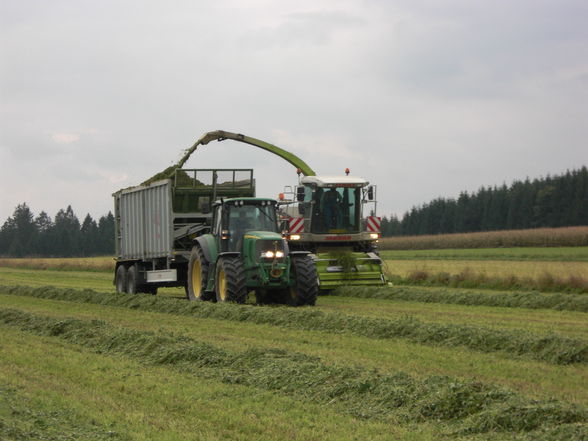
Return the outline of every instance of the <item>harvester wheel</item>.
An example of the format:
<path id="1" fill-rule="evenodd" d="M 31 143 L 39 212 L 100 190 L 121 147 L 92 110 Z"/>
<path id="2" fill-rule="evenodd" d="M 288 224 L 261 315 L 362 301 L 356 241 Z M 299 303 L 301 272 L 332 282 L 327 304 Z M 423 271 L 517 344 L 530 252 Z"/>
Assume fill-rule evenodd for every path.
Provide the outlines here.
<path id="1" fill-rule="evenodd" d="M 127 271 L 127 281 L 126 292 L 130 294 L 136 294 L 138 291 L 138 270 L 136 265 L 132 265 Z"/>
<path id="2" fill-rule="evenodd" d="M 291 259 L 291 276 L 294 282 L 290 289 L 285 291 L 286 297 L 285 302 L 292 306 L 315 305 L 318 292 L 317 274 L 314 262 L 309 256 L 295 257 Z"/>
<path id="3" fill-rule="evenodd" d="M 209 264 L 206 260 L 202 249 L 198 246 L 194 246 L 191 252 L 188 269 L 188 283 L 186 293 L 188 300 L 212 300 L 214 295 L 213 293 L 208 293 L 205 291 L 207 285 L 209 269 Z"/>
<path id="4" fill-rule="evenodd" d="M 228 257 L 219 259 L 216 268 L 216 298 L 218 302 L 227 302 L 244 303 L 247 297 L 248 292 L 246 286 L 246 281 L 243 263 L 239 257 Z"/>
<path id="5" fill-rule="evenodd" d="M 119 265 L 116 271 L 115 278 L 115 284 L 117 293 L 126 293 L 127 285 L 127 271 L 124 265 Z"/>

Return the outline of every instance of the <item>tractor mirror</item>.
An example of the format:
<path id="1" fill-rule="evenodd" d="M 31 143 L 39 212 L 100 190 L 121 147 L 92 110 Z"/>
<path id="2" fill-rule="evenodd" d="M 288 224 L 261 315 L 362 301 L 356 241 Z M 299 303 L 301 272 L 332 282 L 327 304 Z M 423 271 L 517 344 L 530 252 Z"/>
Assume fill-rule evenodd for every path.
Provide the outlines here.
<path id="1" fill-rule="evenodd" d="M 305 189 L 303 186 L 299 186 L 298 188 L 297 186 L 297 201 L 299 202 L 303 202 L 305 197 Z"/>
<path id="2" fill-rule="evenodd" d="M 289 229 L 289 221 L 287 219 L 280 221 L 281 228 L 279 229 L 283 232 L 287 232 Z"/>
<path id="3" fill-rule="evenodd" d="M 374 190 L 373 186 L 369 186 L 371 187 L 368 187 L 368 200 L 372 201 L 373 199 L 374 201 Z"/>

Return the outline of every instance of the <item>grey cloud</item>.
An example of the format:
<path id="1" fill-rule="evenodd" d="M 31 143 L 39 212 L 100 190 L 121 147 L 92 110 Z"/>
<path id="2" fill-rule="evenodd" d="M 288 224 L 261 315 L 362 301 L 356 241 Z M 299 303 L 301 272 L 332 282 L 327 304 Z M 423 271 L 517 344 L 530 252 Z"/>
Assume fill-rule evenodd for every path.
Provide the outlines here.
<path id="1" fill-rule="evenodd" d="M 17 182 L 26 169 L 33 177 L 12 187 L 0 197 L 0 223 L 24 199 L 35 210 L 53 212 L 71 203 L 78 213 L 104 214 L 111 206 L 110 193 L 121 187 L 136 184 L 172 163 L 206 130 L 223 129 L 245 133 L 278 144 L 299 155 L 320 173 L 338 173 L 346 167 L 379 185 L 381 214 L 399 213 L 439 195 L 456 196 L 459 192 L 524 177 L 557 172 L 586 163 L 584 144 L 588 130 L 584 122 L 588 104 L 586 2 L 572 1 L 469 2 L 463 1 L 300 1 L 295 4 L 262 0 L 182 1 L 163 3 L 155 1 L 7 1 L 0 4 L 0 97 L 0 172 L 8 182 Z M 208 145 L 191 160 L 190 166 L 255 167 L 260 192 L 271 197 L 296 179 L 290 166 L 267 153 L 227 143 Z M 76 142 L 54 142 L 55 134 L 80 136 Z"/>

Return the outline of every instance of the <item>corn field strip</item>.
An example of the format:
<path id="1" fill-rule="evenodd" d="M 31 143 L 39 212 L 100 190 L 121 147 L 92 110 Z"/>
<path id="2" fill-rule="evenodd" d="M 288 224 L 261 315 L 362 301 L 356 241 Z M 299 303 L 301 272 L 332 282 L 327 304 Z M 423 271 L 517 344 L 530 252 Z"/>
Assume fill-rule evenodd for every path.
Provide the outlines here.
<path id="1" fill-rule="evenodd" d="M 214 304 L 206 302 L 187 302 L 157 297 L 122 295 L 98 293 L 90 290 L 62 290 L 53 288 L 0 287 L 0 293 L 77 302 L 117 306 L 146 311 L 159 312 L 200 317 L 265 324 L 292 329 L 326 331 L 332 333 L 343 333 L 377 339 L 405 339 L 413 343 L 449 347 L 463 346 L 471 350 L 483 352 L 499 352 L 509 356 L 517 356 L 555 364 L 588 363 L 588 342 L 578 339 L 563 337 L 555 334 L 541 335 L 520 331 L 505 331 L 474 326 L 428 323 L 424 323 L 412 317 L 390 320 L 333 313 L 326 313 L 308 308 L 301 309 L 285 308 L 257 307 L 246 305 L 222 304 Z"/>
<path id="2" fill-rule="evenodd" d="M 163 333 L 143 332 L 112 326 L 102 321 L 62 320 L 0 308 L 0 323 L 41 336 L 49 336 L 90 349 L 101 354 L 121 355 L 142 360 L 150 364 L 177 367 L 183 372 L 188 372 L 227 383 L 239 384 L 289 395 L 305 401 L 324 403 L 339 411 L 361 418 L 392 418 L 389 422 L 407 422 L 440 421 L 452 424 L 452 434 L 469 434 L 493 432 L 526 432 L 542 429 L 560 430 L 561 426 L 581 423 L 585 429 L 588 422 L 588 409 L 555 401 L 530 401 L 507 389 L 474 381 L 464 382 L 449 377 L 433 377 L 423 380 L 417 380 L 404 373 L 385 375 L 357 368 L 325 365 L 319 359 L 302 354 L 278 350 L 254 348 L 239 352 L 230 352 L 190 338 Z"/>

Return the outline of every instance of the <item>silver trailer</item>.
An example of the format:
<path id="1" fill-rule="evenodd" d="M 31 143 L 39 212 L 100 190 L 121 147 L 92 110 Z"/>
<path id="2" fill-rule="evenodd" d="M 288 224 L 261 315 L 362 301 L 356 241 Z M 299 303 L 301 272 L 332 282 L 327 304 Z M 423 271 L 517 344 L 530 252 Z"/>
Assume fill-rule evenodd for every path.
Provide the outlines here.
<path id="1" fill-rule="evenodd" d="M 187 286 L 187 268 L 194 237 L 209 231 L 211 218 L 210 211 L 211 205 L 216 199 L 235 197 L 255 197 L 255 185 L 252 169 L 176 169 L 171 178 L 148 183 L 144 185 L 120 190 L 114 194 L 116 260 L 115 277 L 114 283 L 118 292 L 143 292 L 155 294 L 160 286 Z"/>

